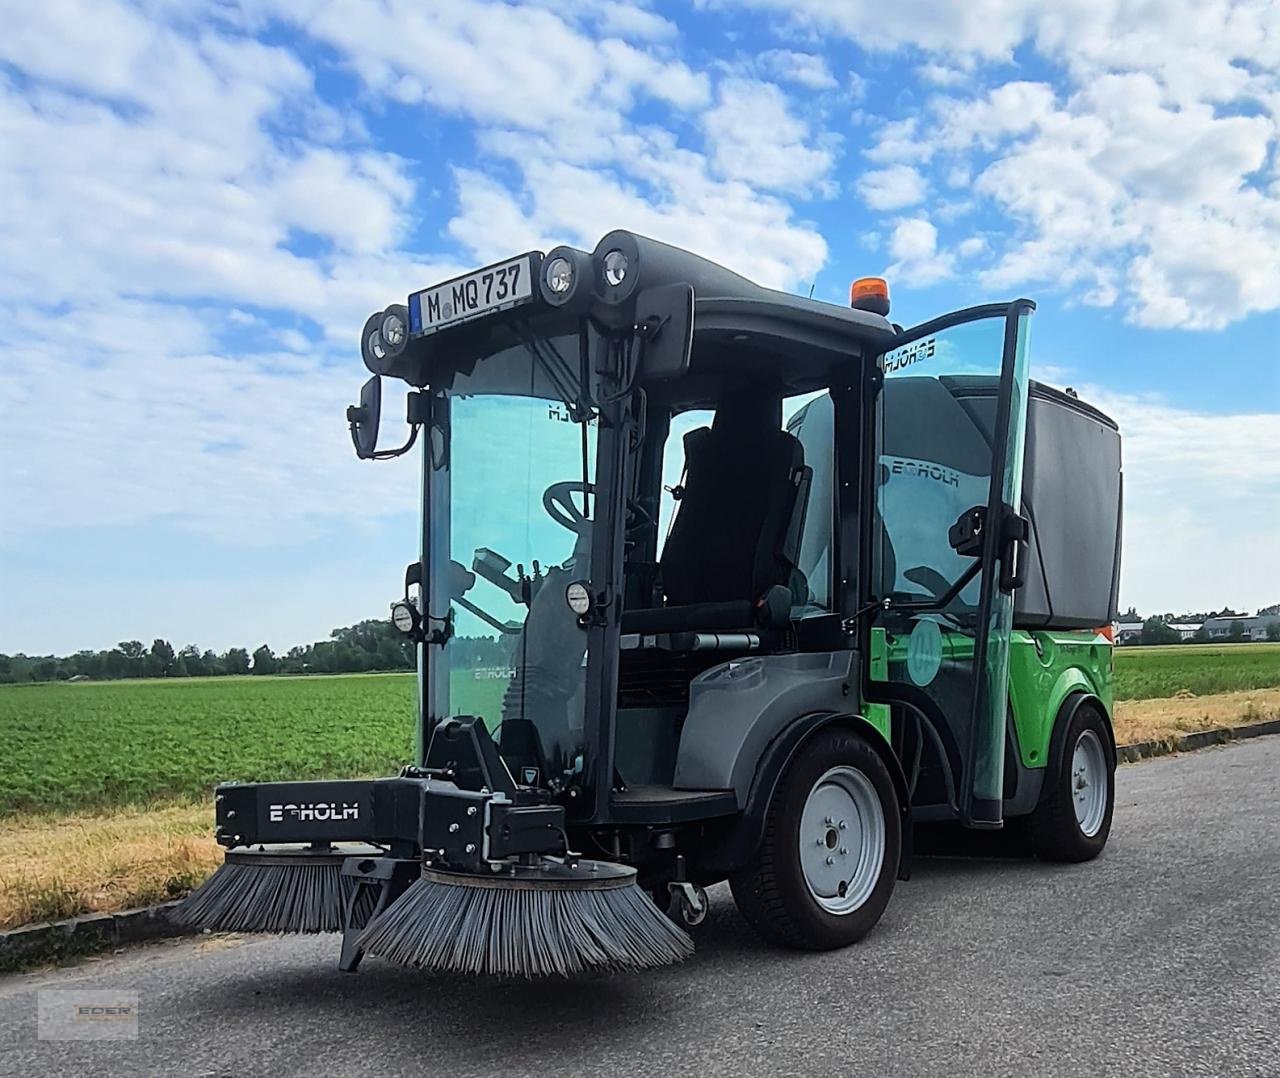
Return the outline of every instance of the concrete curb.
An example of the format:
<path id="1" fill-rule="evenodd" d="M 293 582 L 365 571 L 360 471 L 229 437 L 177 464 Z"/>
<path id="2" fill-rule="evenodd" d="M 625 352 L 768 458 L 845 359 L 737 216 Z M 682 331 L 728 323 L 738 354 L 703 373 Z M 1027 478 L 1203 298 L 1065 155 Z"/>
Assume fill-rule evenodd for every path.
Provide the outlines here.
<path id="1" fill-rule="evenodd" d="M 153 906 L 112 913 L 89 914 L 57 922 L 30 925 L 0 932 L 0 971 L 19 968 L 25 964 L 107 949 L 118 944 L 154 939 L 198 934 L 199 930 L 181 927 L 170 921 L 167 915 L 179 902 L 172 901 Z M 1280 718 L 1253 724 L 1210 729 L 1168 739 L 1118 746 L 1118 762 L 1127 763 L 1178 752 L 1185 752 L 1244 739 L 1280 733 Z"/>
<path id="2" fill-rule="evenodd" d="M 1186 752 L 1238 740 L 1280 733 L 1280 718 L 1257 723 L 1238 726 L 1215 728 L 1164 739 L 1119 746 L 1117 752 L 1119 762 L 1128 763 L 1178 752 Z"/>
<path id="3" fill-rule="evenodd" d="M 168 914 L 179 902 L 171 901 L 152 906 L 111 913 L 92 913 L 56 922 L 38 923 L 0 932 L 0 970 L 18 969 L 25 965 L 108 949 L 120 944 L 191 934 L 192 930 L 178 926 L 169 920 Z"/>

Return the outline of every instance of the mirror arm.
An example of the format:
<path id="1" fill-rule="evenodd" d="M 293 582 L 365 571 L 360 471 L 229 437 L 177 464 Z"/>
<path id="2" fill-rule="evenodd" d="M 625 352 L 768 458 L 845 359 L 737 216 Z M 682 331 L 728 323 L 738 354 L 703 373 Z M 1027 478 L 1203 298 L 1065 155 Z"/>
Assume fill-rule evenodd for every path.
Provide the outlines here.
<path id="1" fill-rule="evenodd" d="M 393 450 L 377 450 L 366 459 L 379 460 L 393 459 L 407 453 L 415 445 L 421 425 L 416 424 L 411 427 L 411 431 L 408 439 L 405 444 Z M 354 425 L 353 427 L 353 438 L 354 436 Z"/>

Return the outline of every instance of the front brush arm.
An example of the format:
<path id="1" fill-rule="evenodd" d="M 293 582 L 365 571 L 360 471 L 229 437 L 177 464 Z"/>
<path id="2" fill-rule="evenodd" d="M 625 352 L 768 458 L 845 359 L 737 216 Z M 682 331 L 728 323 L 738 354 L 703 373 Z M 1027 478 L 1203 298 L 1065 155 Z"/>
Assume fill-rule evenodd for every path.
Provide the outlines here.
<path id="1" fill-rule="evenodd" d="M 374 814 L 374 788 L 381 780 L 324 780 L 308 782 L 228 783 L 218 785 L 215 796 L 216 840 L 227 848 L 263 843 L 372 841 L 375 837 Z"/>
<path id="2" fill-rule="evenodd" d="M 389 849 L 393 856 L 419 858 L 467 870 L 525 854 L 566 853 L 565 811 L 536 791 L 515 785 L 481 721 L 468 718 L 443 723 L 433 738 L 425 768 L 409 768 L 398 778 L 221 784 L 215 793 L 216 841 L 229 849 L 256 845 L 370 843 Z"/>

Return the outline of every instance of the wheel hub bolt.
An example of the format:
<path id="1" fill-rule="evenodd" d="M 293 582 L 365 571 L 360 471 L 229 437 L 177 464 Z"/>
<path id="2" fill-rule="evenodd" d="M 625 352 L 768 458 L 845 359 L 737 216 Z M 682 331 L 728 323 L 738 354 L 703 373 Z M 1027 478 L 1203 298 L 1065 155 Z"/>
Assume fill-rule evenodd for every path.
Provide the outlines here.
<path id="1" fill-rule="evenodd" d="M 826 864 L 829 866 L 834 865 L 834 857 L 828 856 L 826 859 Z"/>

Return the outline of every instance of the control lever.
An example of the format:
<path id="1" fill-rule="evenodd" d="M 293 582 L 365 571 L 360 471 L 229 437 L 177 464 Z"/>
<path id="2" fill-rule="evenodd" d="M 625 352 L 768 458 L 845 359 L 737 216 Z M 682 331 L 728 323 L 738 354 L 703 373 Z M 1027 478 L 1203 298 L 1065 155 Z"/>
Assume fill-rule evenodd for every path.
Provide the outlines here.
<path id="1" fill-rule="evenodd" d="M 472 569 L 477 574 L 487 581 L 505 592 L 517 603 L 524 603 L 524 589 L 522 580 L 513 578 L 507 575 L 507 571 L 511 566 L 511 562 L 489 548 L 478 548 L 475 552 Z"/>

